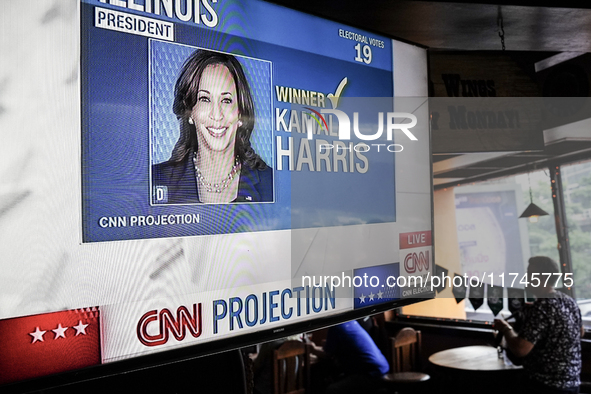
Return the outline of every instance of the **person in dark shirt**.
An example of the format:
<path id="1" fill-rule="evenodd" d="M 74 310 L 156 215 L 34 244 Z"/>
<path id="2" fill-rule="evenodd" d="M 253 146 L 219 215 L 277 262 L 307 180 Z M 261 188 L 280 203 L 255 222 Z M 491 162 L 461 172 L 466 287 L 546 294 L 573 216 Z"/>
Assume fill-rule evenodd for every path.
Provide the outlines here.
<path id="1" fill-rule="evenodd" d="M 357 321 L 351 321 L 336 326 L 330 327 L 328 331 L 324 352 L 334 360 L 342 372 L 343 378 L 328 386 L 326 393 L 351 393 L 370 392 L 379 388 L 382 381 L 382 376 L 389 371 L 389 364 L 366 330 L 363 329 Z"/>
<path id="2" fill-rule="evenodd" d="M 579 393 L 581 365 L 581 336 L 584 332 L 580 310 L 576 302 L 570 297 L 554 289 L 556 275 L 546 282 L 549 274 L 559 274 L 558 264 L 549 257 L 537 256 L 529 259 L 527 291 L 536 296 L 536 301 L 522 311 L 522 325 L 518 334 L 504 319 L 495 320 L 493 327 L 505 336 L 508 350 L 518 357 L 523 358 L 523 364 L 528 380 L 524 387 L 528 392 L 545 393 Z"/>

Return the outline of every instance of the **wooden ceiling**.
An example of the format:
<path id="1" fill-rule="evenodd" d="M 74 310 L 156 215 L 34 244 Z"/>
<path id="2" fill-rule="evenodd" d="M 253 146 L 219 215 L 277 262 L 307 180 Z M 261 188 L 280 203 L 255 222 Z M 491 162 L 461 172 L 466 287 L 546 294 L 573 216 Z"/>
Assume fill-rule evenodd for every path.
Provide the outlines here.
<path id="1" fill-rule="evenodd" d="M 481 1 L 477 4 L 464 1 L 450 2 L 427 1 L 387 0 L 346 1 L 342 0 L 273 0 L 273 2 L 357 27 L 414 43 L 433 49 L 458 50 L 501 50 L 501 43 L 498 35 L 501 16 L 505 33 L 506 49 L 512 51 L 591 52 L 591 3 L 568 0 L 559 2 L 514 0 L 503 5 L 487 4 L 493 2 Z"/>

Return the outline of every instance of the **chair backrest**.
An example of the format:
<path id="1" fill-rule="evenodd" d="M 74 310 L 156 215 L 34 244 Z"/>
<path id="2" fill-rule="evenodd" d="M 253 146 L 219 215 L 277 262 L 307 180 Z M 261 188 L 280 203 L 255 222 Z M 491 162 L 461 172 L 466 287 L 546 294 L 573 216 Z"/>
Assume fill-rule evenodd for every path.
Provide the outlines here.
<path id="1" fill-rule="evenodd" d="M 305 343 L 298 341 L 287 341 L 274 351 L 274 394 L 300 394 L 305 393 L 309 386 L 309 372 L 310 358 L 309 347 Z"/>
<path id="2" fill-rule="evenodd" d="M 391 338 L 392 372 L 413 372 L 420 371 L 421 367 L 421 332 L 408 327 L 400 330 L 395 337 Z"/>

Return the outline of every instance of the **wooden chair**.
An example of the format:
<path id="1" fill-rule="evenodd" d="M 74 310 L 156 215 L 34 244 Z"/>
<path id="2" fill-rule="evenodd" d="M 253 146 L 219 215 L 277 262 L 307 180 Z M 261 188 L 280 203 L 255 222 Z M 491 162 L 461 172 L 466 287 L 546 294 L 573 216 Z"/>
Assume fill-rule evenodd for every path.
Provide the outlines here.
<path id="1" fill-rule="evenodd" d="M 408 388 L 410 392 L 416 390 L 418 385 L 423 385 L 430 380 L 430 375 L 421 372 L 421 332 L 408 327 L 400 330 L 395 337 L 390 338 L 392 373 L 385 375 L 384 380 L 398 389 L 403 390 Z"/>
<path id="2" fill-rule="evenodd" d="M 309 387 L 310 367 L 310 356 L 308 344 L 298 341 L 287 341 L 274 351 L 274 358 L 273 362 L 274 368 L 274 394 L 304 394 Z"/>

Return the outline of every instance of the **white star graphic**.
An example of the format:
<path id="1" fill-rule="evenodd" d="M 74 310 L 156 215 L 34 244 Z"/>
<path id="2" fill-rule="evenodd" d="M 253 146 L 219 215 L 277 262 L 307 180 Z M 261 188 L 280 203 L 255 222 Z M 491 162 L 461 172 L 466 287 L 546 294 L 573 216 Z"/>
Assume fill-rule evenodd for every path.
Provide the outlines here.
<path id="1" fill-rule="evenodd" d="M 377 293 L 378 299 L 382 299 L 383 298 L 383 294 L 384 294 L 381 290 Z"/>
<path id="2" fill-rule="evenodd" d="M 373 292 L 369 294 L 369 301 L 373 301 L 374 299 L 375 294 Z"/>
<path id="3" fill-rule="evenodd" d="M 39 341 L 43 342 L 44 341 L 43 336 L 46 331 L 41 331 L 39 327 L 36 327 L 36 328 L 35 332 L 31 333 L 29 333 L 33 338 L 32 343 Z"/>
<path id="4" fill-rule="evenodd" d="M 73 326 L 74 329 L 76 329 L 76 336 L 80 335 L 81 334 L 86 335 L 85 328 L 90 324 L 82 324 L 81 320 L 79 320 L 79 322 L 77 326 Z"/>
<path id="5" fill-rule="evenodd" d="M 66 338 L 65 333 L 65 331 L 69 328 L 67 327 L 62 327 L 61 322 L 56 329 L 52 330 L 55 334 L 54 340 L 58 339 L 59 337 Z"/>
<path id="6" fill-rule="evenodd" d="M 359 296 L 360 300 L 360 303 L 364 303 L 365 301 L 366 295 L 365 297 L 362 293 L 360 297 Z"/>

